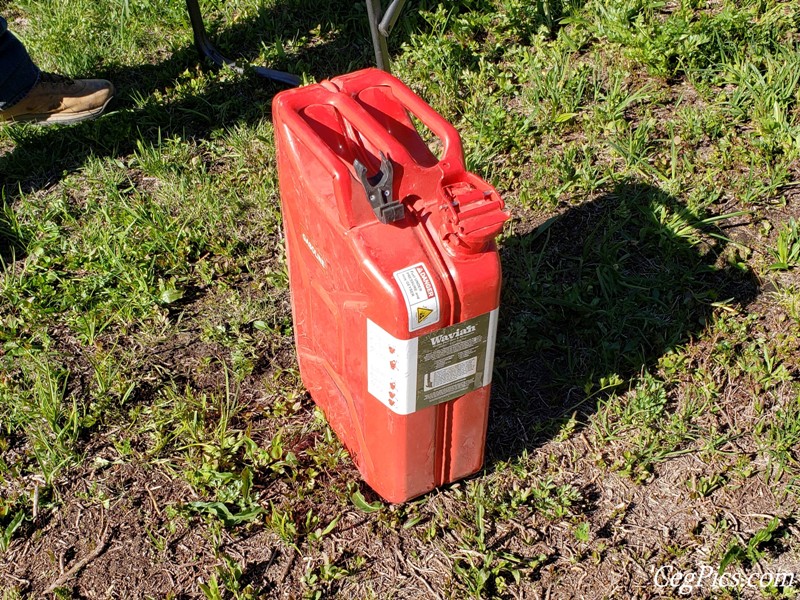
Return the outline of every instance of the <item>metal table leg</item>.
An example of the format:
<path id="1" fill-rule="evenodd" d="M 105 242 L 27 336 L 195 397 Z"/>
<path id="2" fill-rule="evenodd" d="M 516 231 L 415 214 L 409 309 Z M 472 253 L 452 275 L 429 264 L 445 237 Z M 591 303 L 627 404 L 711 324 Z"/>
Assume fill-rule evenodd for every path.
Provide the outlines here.
<path id="1" fill-rule="evenodd" d="M 193 31 L 195 45 L 201 56 L 208 58 L 218 66 L 231 68 L 241 74 L 244 70 L 233 62 L 222 55 L 208 38 L 198 3 L 198 0 L 186 0 L 187 7 Z M 290 86 L 298 86 L 301 82 L 300 78 L 290 73 L 254 66 L 249 67 L 259 76 L 283 83 Z"/>
<path id="2" fill-rule="evenodd" d="M 384 12 L 381 0 L 366 0 L 370 28 L 376 60 L 376 67 L 386 71 L 390 71 L 390 64 L 387 40 L 399 17 L 406 0 L 391 0 Z M 230 68 L 240 73 L 245 71 L 233 61 L 223 56 L 215 46 L 209 40 L 197 0 L 186 0 L 187 7 L 193 32 L 195 45 L 201 56 L 207 58 L 220 67 Z M 289 73 L 257 66 L 250 66 L 257 75 L 292 86 L 298 86 L 301 81 L 299 77 Z"/>
<path id="3" fill-rule="evenodd" d="M 390 64 L 387 40 L 399 17 L 406 0 L 392 0 L 384 12 L 382 8 L 382 4 L 381 0 L 366 0 L 369 21 L 371 33 L 376 59 L 376 63 L 377 67 L 388 72 L 390 71 Z"/>

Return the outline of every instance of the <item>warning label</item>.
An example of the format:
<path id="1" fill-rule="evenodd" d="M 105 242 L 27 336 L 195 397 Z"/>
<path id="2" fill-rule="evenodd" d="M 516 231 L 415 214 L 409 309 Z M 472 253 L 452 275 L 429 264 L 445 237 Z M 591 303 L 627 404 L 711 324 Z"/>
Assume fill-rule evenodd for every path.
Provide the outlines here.
<path id="1" fill-rule="evenodd" d="M 397 339 L 372 321 L 367 319 L 367 366 L 368 392 L 397 414 L 409 414 L 424 408 L 451 400 L 491 383 L 498 311 L 494 310 L 481 316 L 408 340 Z"/>
<path id="2" fill-rule="evenodd" d="M 417 323 L 423 323 L 433 313 L 432 309 L 420 306 L 421 307 L 417 307 Z"/>
<path id="3" fill-rule="evenodd" d="M 409 319 L 409 331 L 412 332 L 429 326 L 436 323 L 440 320 L 440 312 L 439 301 L 434 284 L 429 272 L 423 263 L 419 263 L 410 267 L 394 272 L 394 277 L 403 295 L 407 307 Z"/>

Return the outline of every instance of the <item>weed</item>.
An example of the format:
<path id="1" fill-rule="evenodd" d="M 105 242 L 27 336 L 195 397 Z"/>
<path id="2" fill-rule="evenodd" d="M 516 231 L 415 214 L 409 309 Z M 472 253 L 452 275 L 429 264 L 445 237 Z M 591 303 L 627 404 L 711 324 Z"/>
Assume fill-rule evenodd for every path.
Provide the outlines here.
<path id="1" fill-rule="evenodd" d="M 552 479 L 548 478 L 521 489 L 515 484 L 509 499 L 511 507 L 515 509 L 525 505 L 530 506 L 550 519 L 557 520 L 563 519 L 571 514 L 571 508 L 581 500 L 580 492 L 573 486 L 568 484 L 557 485 Z"/>
<path id="2" fill-rule="evenodd" d="M 319 600 L 330 596 L 336 588 L 338 582 L 356 573 L 363 563 L 363 559 L 356 557 L 347 561 L 341 566 L 331 561 L 327 554 L 324 554 L 322 562 L 318 567 L 311 567 L 304 573 L 302 581 L 305 588 L 303 597 L 309 600 Z"/>
<path id="3" fill-rule="evenodd" d="M 778 233 L 775 247 L 769 250 L 775 260 L 769 267 L 773 270 L 786 270 L 800 265 L 800 226 L 794 219 L 790 219 L 790 221 L 781 228 Z"/>
<path id="4" fill-rule="evenodd" d="M 735 542 L 730 545 L 721 559 L 718 573 L 722 574 L 729 565 L 734 562 L 738 562 L 747 565 L 758 561 L 763 555 L 762 546 L 772 541 L 775 533 L 780 529 L 782 521 L 779 517 L 773 517 L 766 526 L 759 530 L 750 538 L 745 546 Z"/>
<path id="5" fill-rule="evenodd" d="M 588 543 L 590 539 L 590 524 L 587 522 L 581 522 L 575 526 L 574 531 L 575 538 L 580 542 L 584 543 Z"/>
<path id="6" fill-rule="evenodd" d="M 716 490 L 724 486 L 728 480 L 723 474 L 715 474 L 710 476 L 702 476 L 698 478 L 692 477 L 691 481 L 687 481 L 687 487 L 692 497 L 707 497 L 713 493 Z"/>
<path id="7" fill-rule="evenodd" d="M 383 504 L 379 501 L 375 501 L 371 503 L 367 502 L 363 495 L 360 491 L 356 490 L 351 495 L 351 500 L 356 507 L 363 512 L 368 513 L 380 512 L 383 508 Z"/>
<path id="8" fill-rule="evenodd" d="M 25 516 L 25 511 L 21 509 L 15 513 L 0 532 L 0 552 L 5 552 L 10 544 L 13 535 L 22 523 Z"/>
<path id="9" fill-rule="evenodd" d="M 761 450 L 769 457 L 768 475 L 778 478 L 785 472 L 790 471 L 798 464 L 798 458 L 796 450 L 800 441 L 800 394 L 794 400 L 790 400 L 786 405 L 777 409 L 774 415 L 764 415 L 755 426 L 754 436 Z"/>
<path id="10" fill-rule="evenodd" d="M 228 598 L 235 600 L 254 600 L 259 597 L 259 591 L 249 584 L 243 585 L 242 580 L 243 570 L 237 561 L 222 552 L 219 557 L 221 564 L 216 568 L 216 572 L 206 583 L 200 582 L 199 586 L 207 600 L 221 600 Z"/>

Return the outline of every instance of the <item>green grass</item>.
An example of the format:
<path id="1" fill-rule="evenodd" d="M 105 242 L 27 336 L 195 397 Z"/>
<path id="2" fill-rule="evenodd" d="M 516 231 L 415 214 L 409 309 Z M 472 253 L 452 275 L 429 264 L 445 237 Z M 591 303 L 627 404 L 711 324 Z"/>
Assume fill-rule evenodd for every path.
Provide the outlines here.
<path id="1" fill-rule="evenodd" d="M 34 598 L 100 545 L 106 523 L 112 541 L 57 590 L 63 598 L 101 595 L 111 584 L 121 597 L 216 598 L 305 597 L 407 598 L 620 597 L 610 581 L 624 579 L 631 595 L 655 595 L 652 572 L 656 569 L 796 570 L 800 427 L 800 35 L 800 9 L 790 1 L 476 0 L 410 2 L 392 40 L 393 70 L 460 130 L 469 167 L 498 187 L 515 217 L 498 243 L 505 276 L 485 468 L 477 475 L 402 506 L 386 505 L 369 490 L 302 386 L 294 355 L 270 102 L 281 87 L 243 74 L 200 68 L 183 4 L 158 0 L 49 2 L 28 0 L 5 9 L 11 25 L 43 68 L 73 75 L 112 78 L 119 96 L 103 118 L 69 128 L 0 128 L 0 574 L 4 599 Z M 239 0 L 202 4 L 210 33 L 227 55 L 293 72 L 310 82 L 370 65 L 372 58 L 363 3 Z M 795 588 L 698 592 L 722 597 L 796 598 Z"/>

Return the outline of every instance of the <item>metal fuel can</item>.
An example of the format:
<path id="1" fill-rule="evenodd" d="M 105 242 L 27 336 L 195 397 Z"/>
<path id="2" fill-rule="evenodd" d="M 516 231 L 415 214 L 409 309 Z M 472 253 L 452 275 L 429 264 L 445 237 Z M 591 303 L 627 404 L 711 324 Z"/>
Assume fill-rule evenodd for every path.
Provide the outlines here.
<path id="1" fill-rule="evenodd" d="M 403 502 L 480 470 L 483 463 L 502 271 L 495 242 L 508 216 L 502 200 L 493 186 L 466 170 L 460 137 L 454 127 L 397 78 L 374 68 L 278 94 L 273 102 L 279 181 L 292 302 L 294 332 L 302 381 L 355 462 L 366 483 L 388 502 Z"/>

